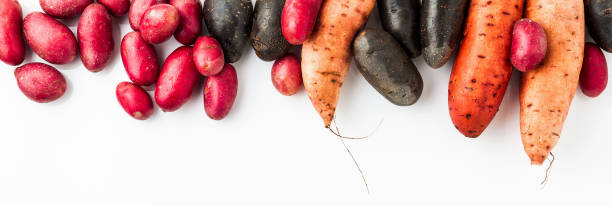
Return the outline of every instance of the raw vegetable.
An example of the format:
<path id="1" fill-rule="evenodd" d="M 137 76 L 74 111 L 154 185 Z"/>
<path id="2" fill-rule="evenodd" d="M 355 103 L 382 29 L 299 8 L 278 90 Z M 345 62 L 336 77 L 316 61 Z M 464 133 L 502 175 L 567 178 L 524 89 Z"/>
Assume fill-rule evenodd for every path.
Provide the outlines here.
<path id="1" fill-rule="evenodd" d="M 16 0 L 0 0 L 0 19 L 3 19 L 0 22 L 0 60 L 7 64 L 15 66 L 23 62 L 25 54 L 25 44 L 22 35 L 22 8 Z"/>
<path id="2" fill-rule="evenodd" d="M 583 0 L 567 0 L 563 1 L 553 0 L 527 0 L 526 17 L 540 23 L 546 32 L 548 39 L 548 53 L 541 66 L 525 73 L 521 76 L 520 99 L 520 122 L 521 134 L 524 148 L 530 159 L 532 164 L 541 165 L 559 140 L 565 119 L 568 113 L 570 105 L 577 87 L 584 54 L 584 48 L 585 30 Z"/>
<path id="3" fill-rule="evenodd" d="M 158 58 L 155 50 L 153 46 L 145 42 L 144 40 L 138 32 L 131 32 L 125 35 L 121 43 L 121 56 L 124 67 L 131 81 L 135 84 L 141 86 L 149 86 L 156 82 L 158 78 L 160 68 Z"/>
<path id="4" fill-rule="evenodd" d="M 209 76 L 206 80 L 204 87 L 204 105 L 206 113 L 210 118 L 216 120 L 220 120 L 226 117 L 229 113 L 234 103 L 237 94 L 238 84 L 237 75 L 235 70 L 233 66 L 226 63 L 222 71 L 216 75 L 212 76 Z"/>
<path id="5" fill-rule="evenodd" d="M 179 42 L 185 45 L 189 45 L 193 44 L 201 33 L 202 25 L 202 6 L 199 0 L 171 0 L 170 3 L 172 5 L 177 9 L 180 15 L 181 20 L 179 26 L 174 34 L 175 39 Z"/>
<path id="6" fill-rule="evenodd" d="M 409 57 L 412 58 L 418 57 L 421 53 L 420 30 L 420 0 L 378 0 L 378 5 L 382 27 L 394 37 L 403 47 Z"/>
<path id="7" fill-rule="evenodd" d="M 515 23 L 513 33 L 512 40 L 511 55 L 510 59 L 513 66 L 520 71 L 525 72 L 537 67 L 545 57 L 547 50 L 547 38 L 544 29 L 536 22 L 526 18 L 520 20 Z"/>
<path id="8" fill-rule="evenodd" d="M 401 106 L 406 106 L 414 104 L 419 98 L 422 92 L 423 86 L 423 80 L 415 65 L 411 61 L 409 56 L 405 53 L 402 47 L 390 34 L 383 30 L 375 29 L 366 29 L 358 34 L 353 45 L 353 50 L 357 66 L 360 72 L 375 89 L 388 100 L 394 104 Z"/>
<path id="9" fill-rule="evenodd" d="M 586 22 L 591 36 L 599 46 L 608 52 L 612 52 L 612 0 L 584 0 L 584 6 L 586 18 Z"/>
<path id="10" fill-rule="evenodd" d="M 76 38 L 70 29 L 63 24 L 49 16 L 40 12 L 33 12 L 26 16 L 24 20 L 23 27 L 25 38 L 33 51 L 43 59 L 53 64 L 63 64 L 71 62 L 75 59 L 77 51 L 77 42 Z"/>
<path id="11" fill-rule="evenodd" d="M 497 112 L 504 96 L 513 69 L 509 61 L 513 24 L 522 17 L 523 9 L 523 0 L 492 1 L 488 0 L 472 0 L 469 11 L 465 31 L 465 37 L 461 46 L 450 77 L 448 93 L 448 104 L 450 116 L 456 128 L 467 137 L 474 138 L 479 136 L 486 128 L 492 120 Z"/>
<path id="12" fill-rule="evenodd" d="M 208 36 L 203 36 L 198 38 L 194 46 L 194 59 L 195 65 L 197 69 L 202 75 L 206 76 L 210 76 L 215 75 L 220 72 L 223 68 L 225 64 L 224 58 L 223 51 L 220 44 L 213 38 Z"/>
<path id="13" fill-rule="evenodd" d="M 228 63 L 233 63 L 239 60 L 245 47 L 250 42 L 248 38 L 251 30 L 253 18 L 253 8 L 251 0 L 206 0 L 204 3 L 204 19 L 209 32 L 211 36 L 219 41 L 223 49 L 225 61 Z"/>
<path id="14" fill-rule="evenodd" d="M 603 53 L 598 46 L 592 43 L 585 43 L 584 59 L 582 69 L 580 73 L 580 86 L 584 94 L 590 97 L 596 97 L 600 95 L 605 89 L 607 85 L 608 77 L 608 70 L 607 63 L 605 57 Z"/>
<path id="15" fill-rule="evenodd" d="M 140 26 L 140 22 L 146 10 L 150 7 L 158 3 L 168 3 L 168 0 L 133 0 L 129 9 L 128 16 L 129 21 L 131 28 L 135 31 L 139 31 Z"/>
<path id="16" fill-rule="evenodd" d="M 97 0 L 100 4 L 104 5 L 110 12 L 114 16 L 119 17 L 124 15 L 129 12 L 130 4 L 130 0 Z"/>
<path id="17" fill-rule="evenodd" d="M 56 18 L 70 18 L 78 16 L 88 5 L 94 2 L 94 0 L 39 0 L 40 5 L 42 9 L 48 14 Z"/>
<path id="18" fill-rule="evenodd" d="M 107 62 L 109 61 L 114 48 L 114 44 L 112 30 L 112 19 L 106 8 L 103 5 L 96 3 L 91 4 L 84 10 L 82 15 L 79 20 L 77 31 L 81 59 L 85 67 L 92 72 L 97 72 L 102 70 Z"/>
<path id="19" fill-rule="evenodd" d="M 174 6 L 167 4 L 157 4 L 150 7 L 145 12 L 141 20 L 139 29 L 143 39 L 149 43 L 154 44 L 158 44 L 163 42 L 169 39 L 174 33 L 178 27 L 181 21 L 180 16 L 178 10 Z"/>
<path id="20" fill-rule="evenodd" d="M 421 22 L 420 26 L 421 30 L 421 44 L 423 48 L 422 53 L 426 63 L 433 68 L 437 68 L 441 67 L 449 60 L 456 49 L 460 39 L 463 26 L 463 21 L 467 11 L 468 0 L 423 0 L 422 2 L 421 19 L 420 17 Z"/>
<path id="21" fill-rule="evenodd" d="M 200 75 L 195 68 L 193 61 L 193 51 L 191 47 L 187 46 L 182 46 L 173 51 L 167 58 L 165 62 L 156 85 L 155 94 L 155 100 L 158 106 L 165 112 L 172 112 L 177 110 L 189 100 L 196 85 L 200 79 Z"/>
<path id="22" fill-rule="evenodd" d="M 302 86 L 303 81 L 302 78 L 301 67 L 299 59 L 295 55 L 291 54 L 287 54 L 287 55 L 278 59 L 273 65 L 271 73 L 272 78 L 272 82 L 275 88 L 282 94 L 286 96 L 290 96 L 296 94 Z"/>
<path id="23" fill-rule="evenodd" d="M 29 63 L 15 69 L 14 74 L 18 84 L 19 89 L 31 100 L 40 103 L 45 103 L 53 101 L 61 97 L 65 93 L 66 87 L 66 81 L 61 73 L 56 69 L 48 65 L 41 63 Z"/>
<path id="24" fill-rule="evenodd" d="M 138 120 L 145 120 L 149 118 L 153 112 L 153 103 L 150 96 L 145 90 L 138 86 L 128 82 L 122 82 L 117 85 L 116 90 L 116 96 L 120 104 L 127 113 L 134 118 Z"/>
<path id="25" fill-rule="evenodd" d="M 322 0 L 286 0 L 283 9 L 282 13 L 281 20 L 282 31 L 285 38 L 288 42 L 294 45 L 301 45 L 304 41 L 308 39 L 312 32 L 316 22 L 322 2 Z"/>
<path id="26" fill-rule="evenodd" d="M 291 46 L 282 34 L 281 25 L 281 14 L 285 0 L 257 0 L 255 7 L 253 25 L 250 35 L 251 44 L 254 49 L 257 56 L 264 61 L 273 61 L 285 55 Z"/>
<path id="27" fill-rule="evenodd" d="M 324 1 L 322 5 L 318 20 L 313 33 L 304 43 L 302 49 L 302 74 L 305 88 L 310 99 L 314 107 L 323 119 L 325 127 L 329 128 L 331 122 L 333 118 L 343 82 L 350 65 L 351 58 L 351 46 L 355 35 L 358 31 L 367 21 L 369 15 L 375 4 L 375 0 L 348 0 L 344 1 Z"/>

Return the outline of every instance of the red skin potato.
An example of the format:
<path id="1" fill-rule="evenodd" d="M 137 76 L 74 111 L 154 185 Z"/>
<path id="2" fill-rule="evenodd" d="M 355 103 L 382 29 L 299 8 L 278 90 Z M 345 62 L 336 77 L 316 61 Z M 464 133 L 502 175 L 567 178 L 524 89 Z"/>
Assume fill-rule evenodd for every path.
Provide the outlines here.
<path id="1" fill-rule="evenodd" d="M 234 67 L 230 64 L 226 64 L 222 71 L 218 74 L 207 78 L 204 87 L 204 105 L 206 113 L 210 118 L 216 120 L 220 120 L 226 117 L 230 111 L 233 105 L 237 95 L 238 85 L 238 81 L 236 71 Z"/>
<path id="2" fill-rule="evenodd" d="M 131 81 L 135 84 L 141 86 L 147 86 L 151 85 L 157 81 L 159 74 L 160 67 L 156 52 L 153 46 L 144 41 L 139 32 L 130 32 L 124 36 L 121 45 L 121 56 L 124 67 Z"/>
<path id="3" fill-rule="evenodd" d="M 139 31 L 141 19 L 147 9 L 152 6 L 158 3 L 168 3 L 168 1 L 166 0 L 133 0 L 129 9 L 128 16 L 129 21 L 131 28 L 135 31 Z"/>
<path id="4" fill-rule="evenodd" d="M 138 120 L 145 120 L 149 118 L 153 112 L 153 103 L 150 96 L 145 90 L 138 86 L 128 82 L 122 82 L 117 85 L 116 90 L 116 96 L 121 106 L 123 107 L 124 111 L 134 118 Z"/>
<path id="5" fill-rule="evenodd" d="M 103 5 L 111 12 L 113 16 L 115 16 L 119 17 L 125 15 L 128 11 L 130 7 L 130 0 L 97 0 L 98 2 L 99 3 Z"/>
<path id="6" fill-rule="evenodd" d="M 102 70 L 107 62 L 110 60 L 114 47 L 114 43 L 112 33 L 112 20 L 111 16 L 103 5 L 96 3 L 89 5 L 83 12 L 83 13 L 79 20 L 77 32 L 81 59 L 85 67 L 92 72 L 97 72 Z"/>
<path id="7" fill-rule="evenodd" d="M 301 63 L 299 59 L 292 54 L 287 54 L 287 55 L 277 60 L 273 65 L 271 74 L 274 87 L 283 95 L 290 96 L 296 94 L 302 86 L 303 82 L 302 81 Z"/>
<path id="8" fill-rule="evenodd" d="M 284 36 L 288 42 L 294 45 L 301 45 L 309 37 L 312 32 L 321 6 L 322 0 L 286 0 L 282 13 L 281 19 L 281 23 L 282 31 Z"/>
<path id="9" fill-rule="evenodd" d="M 144 40 L 152 44 L 158 44 L 163 42 L 169 39 L 174 33 L 178 27 L 180 23 L 180 15 L 178 11 L 174 6 L 167 4 L 156 4 L 145 11 L 140 24 L 140 31 L 142 36 Z"/>
<path id="10" fill-rule="evenodd" d="M 606 60 L 604 55 L 600 48 L 596 44 L 590 43 L 586 43 L 585 46 L 583 66 L 581 71 L 579 80 L 581 89 L 584 94 L 590 97 L 596 97 L 600 95 L 605 89 L 607 85 L 608 79 L 608 69 Z"/>
<path id="11" fill-rule="evenodd" d="M 156 85 L 155 94 L 155 100 L 158 106 L 165 112 L 172 112 L 177 110 L 189 100 L 195 87 L 201 76 L 195 68 L 193 61 L 193 49 L 188 46 L 182 46 L 173 51 L 167 58 L 165 62 Z"/>
<path id="12" fill-rule="evenodd" d="M 0 23 L 0 60 L 7 64 L 15 66 L 20 64 L 23 62 L 25 54 L 25 45 L 22 33 L 22 8 L 16 0 L 0 0 Z"/>
<path id="13" fill-rule="evenodd" d="M 536 22 L 526 18 L 525 18 L 518 21 L 514 24 L 510 59 L 513 66 L 518 70 L 522 72 L 525 72 L 535 68 L 540 64 L 546 55 L 547 51 L 547 38 L 544 29 Z"/>
<path id="14" fill-rule="evenodd" d="M 185 45 L 189 45 L 193 44 L 201 33 L 202 25 L 202 6 L 199 0 L 171 0 L 170 3 L 172 5 L 179 11 L 180 17 L 180 22 L 179 26 L 174 34 L 175 39 L 179 42 Z"/>
<path id="15" fill-rule="evenodd" d="M 202 75 L 206 76 L 210 76 L 218 74 L 224 68 L 225 62 L 223 51 L 221 46 L 218 41 L 213 38 L 209 36 L 203 36 L 198 38 L 194 46 L 194 59 L 195 65 L 197 69 Z"/>
<path id="16" fill-rule="evenodd" d="M 94 0 L 39 0 L 40 5 L 43 10 L 48 14 L 56 18 L 62 19 L 75 17 L 82 13 L 83 11 L 89 4 L 94 3 Z"/>
<path id="17" fill-rule="evenodd" d="M 23 28 L 26 40 L 34 52 L 42 58 L 52 64 L 63 64 L 71 62 L 75 59 L 77 51 L 77 42 L 76 38 L 70 29 L 60 22 L 47 15 L 40 12 L 33 12 L 26 16 L 23 24 Z"/>
<path id="18" fill-rule="evenodd" d="M 19 89 L 31 100 L 40 103 L 45 103 L 53 101 L 61 97 L 65 93 L 66 87 L 66 81 L 62 74 L 58 70 L 51 66 L 41 63 L 29 63 L 17 68 L 14 72 L 15 77 L 17 81 Z"/>

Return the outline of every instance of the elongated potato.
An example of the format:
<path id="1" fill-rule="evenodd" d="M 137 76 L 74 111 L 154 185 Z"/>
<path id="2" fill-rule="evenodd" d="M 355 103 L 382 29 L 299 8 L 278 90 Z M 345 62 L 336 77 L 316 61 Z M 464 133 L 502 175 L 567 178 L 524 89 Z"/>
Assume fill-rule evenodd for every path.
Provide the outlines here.
<path id="1" fill-rule="evenodd" d="M 581 69 L 580 76 L 580 86 L 583 93 L 587 96 L 592 97 L 596 97 L 600 95 L 605 89 L 607 85 L 608 79 L 608 71 L 607 62 L 603 53 L 598 46 L 592 43 L 585 43 L 585 52 L 582 70 Z"/>
<path id="2" fill-rule="evenodd" d="M 230 112 L 236 98 L 238 87 L 238 81 L 235 68 L 229 64 L 225 64 L 223 70 L 219 73 L 213 76 L 209 76 L 206 80 L 204 87 L 204 105 L 206 114 L 212 119 L 216 120 L 220 120 L 226 117 Z"/>
<path id="3" fill-rule="evenodd" d="M 114 47 L 114 43 L 112 33 L 112 20 L 111 16 L 103 5 L 96 3 L 89 5 L 83 12 L 78 24 L 77 32 L 81 59 L 85 67 L 92 72 L 97 72 L 102 70 L 107 62 L 109 61 Z"/>
<path id="4" fill-rule="evenodd" d="M 524 148 L 530 159 L 532 164 L 541 165 L 554 147 L 558 141 L 574 95 L 578 85 L 579 76 L 583 61 L 585 32 L 583 0 L 527 0 L 526 17 L 540 23 L 546 32 L 548 39 L 548 54 L 539 67 L 523 74 L 521 79 L 520 94 L 520 122 L 521 134 Z"/>
<path id="5" fill-rule="evenodd" d="M 172 112 L 177 110 L 189 100 L 196 85 L 201 77 L 195 67 L 193 60 L 193 49 L 188 46 L 183 46 L 178 48 L 169 55 L 166 60 L 163 67 L 158 80 L 155 91 L 155 100 L 158 106 L 165 112 Z"/>
<path id="6" fill-rule="evenodd" d="M 154 44 L 158 44 L 164 42 L 170 38 L 171 38 L 174 33 L 178 27 L 180 23 L 180 15 L 178 11 L 174 6 L 167 4 L 157 4 L 150 7 L 145 12 L 141 20 L 139 29 L 143 39 L 149 43 Z"/>
<path id="7" fill-rule="evenodd" d="M 43 10 L 48 14 L 56 18 L 70 18 L 78 16 L 88 5 L 94 2 L 94 0 L 39 0 L 40 5 Z"/>
<path id="8" fill-rule="evenodd" d="M 584 0 L 585 5 L 584 6 L 585 8 L 586 22 L 591 36 L 597 43 L 601 48 L 608 52 L 612 52 L 612 0 Z"/>
<path id="9" fill-rule="evenodd" d="M 257 56 L 264 61 L 273 61 L 284 56 L 291 47 L 290 43 L 284 38 L 281 27 L 281 15 L 285 0 L 258 0 L 255 5 L 255 10 L 252 30 L 250 34 L 251 45 L 254 49 Z"/>
<path id="10" fill-rule="evenodd" d="M 66 81 L 62 74 L 55 68 L 42 63 L 28 63 L 14 70 L 14 74 L 20 90 L 31 100 L 40 103 L 45 103 L 57 100 L 59 98 L 66 92 Z"/>
<path id="11" fill-rule="evenodd" d="M 307 40 L 313 31 L 323 0 L 286 0 L 282 13 L 281 21 L 282 29 L 283 34 L 290 43 L 294 45 L 300 45 L 306 40 Z"/>
<path id="12" fill-rule="evenodd" d="M 60 22 L 47 15 L 40 12 L 33 12 L 26 16 L 24 20 L 23 27 L 25 38 L 32 49 L 32 50 L 42 58 L 52 64 L 63 64 L 71 62 L 75 59 L 77 51 L 77 42 L 76 38 L 70 29 Z"/>
<path id="13" fill-rule="evenodd" d="M 446 64 L 458 46 L 464 21 L 467 11 L 466 10 L 469 0 L 423 0 L 420 19 L 422 50 L 423 57 L 426 63 L 433 68 L 438 68 Z"/>
<path id="14" fill-rule="evenodd" d="M 382 27 L 394 37 L 403 47 L 410 58 L 415 58 L 421 55 L 420 29 L 420 11 L 421 7 L 420 0 L 378 0 L 378 5 Z"/>
<path id="15" fill-rule="evenodd" d="M 233 63 L 239 60 L 242 56 L 242 52 L 249 42 L 249 35 L 251 30 L 253 18 L 253 6 L 251 0 L 206 0 L 204 3 L 204 19 L 209 32 L 212 37 L 218 40 L 222 47 L 226 63 Z"/>
<path id="16" fill-rule="evenodd" d="M 181 20 L 179 26 L 174 34 L 175 39 L 179 42 L 185 45 L 189 45 L 193 44 L 200 35 L 202 27 L 202 6 L 199 0 L 171 0 L 170 3 L 172 5 L 177 9 L 180 15 Z"/>
<path id="17" fill-rule="evenodd" d="M 154 84 L 158 79 L 160 67 L 158 58 L 155 50 L 153 46 L 144 41 L 138 32 L 130 32 L 124 36 L 121 45 L 121 56 L 124 67 L 131 81 L 135 84 L 141 86 L 148 86 Z"/>
<path id="18" fill-rule="evenodd" d="M 23 62 L 25 54 L 25 44 L 22 35 L 22 8 L 16 0 L 0 0 L 0 20 L 0 60 L 7 64 L 15 66 Z"/>

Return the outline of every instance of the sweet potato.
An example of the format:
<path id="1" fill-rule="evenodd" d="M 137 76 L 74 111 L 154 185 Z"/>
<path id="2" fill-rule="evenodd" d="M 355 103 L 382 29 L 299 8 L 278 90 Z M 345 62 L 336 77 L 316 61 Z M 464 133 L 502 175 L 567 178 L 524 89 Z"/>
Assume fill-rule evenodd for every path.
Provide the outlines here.
<path id="1" fill-rule="evenodd" d="M 307 39 L 308 39 L 312 32 L 323 0 L 286 0 L 282 13 L 281 22 L 282 28 L 282 32 L 288 42 L 294 45 L 300 45 Z"/>
<path id="2" fill-rule="evenodd" d="M 130 0 L 97 0 L 98 2 L 99 3 L 103 5 L 111 12 L 113 16 L 119 17 L 124 15 L 129 11 L 130 5 Z"/>
<path id="3" fill-rule="evenodd" d="M 116 86 L 116 96 L 118 100 L 124 111 L 134 118 L 138 120 L 145 120 L 149 118 L 153 112 L 153 103 L 150 96 L 145 90 L 138 86 L 128 82 L 122 82 Z"/>
<path id="4" fill-rule="evenodd" d="M 513 66 L 518 70 L 524 72 L 536 68 L 541 62 L 545 56 L 547 51 L 547 38 L 544 29 L 536 22 L 526 18 L 520 20 L 515 23 L 513 31 L 512 40 L 511 55 L 510 59 Z"/>
<path id="5" fill-rule="evenodd" d="M 548 39 L 548 54 L 539 67 L 523 74 L 521 78 L 521 83 L 519 96 L 520 100 L 520 126 L 523 146 L 530 159 L 532 164 L 541 165 L 559 140 L 565 119 L 568 113 L 571 102 L 578 85 L 579 76 L 582 65 L 585 34 L 585 25 L 583 0 L 567 0 L 563 1 L 553 0 L 527 0 L 526 17 L 540 23 L 546 32 Z"/>
<path id="6" fill-rule="evenodd" d="M 128 18 L 131 28 L 135 31 L 139 31 L 140 26 L 140 22 L 146 10 L 150 7 L 158 3 L 168 3 L 168 0 L 133 0 L 129 9 L 128 14 Z"/>
<path id="7" fill-rule="evenodd" d="M 170 3 L 172 5 L 177 9 L 180 15 L 181 20 L 179 26 L 174 34 L 175 39 L 179 42 L 185 45 L 189 45 L 193 44 L 200 35 L 202 27 L 202 6 L 199 0 L 171 0 Z"/>
<path id="8" fill-rule="evenodd" d="M 455 127 L 464 135 L 471 138 L 477 137 L 485 130 L 496 114 L 504 96 L 512 71 L 512 67 L 509 61 L 513 26 L 514 22 L 522 17 L 523 9 L 523 0 L 492 1 L 488 0 L 471 0 L 465 31 L 465 37 L 461 46 L 454 66 L 451 73 L 448 92 L 448 105 L 450 115 Z"/>
<path id="9" fill-rule="evenodd" d="M 218 40 L 223 49 L 225 61 L 228 63 L 233 63 L 239 60 L 242 56 L 242 52 L 249 42 L 249 35 L 252 28 L 253 14 L 253 6 L 251 0 L 206 0 L 204 3 L 204 19 L 210 36 Z"/>
<path id="10" fill-rule="evenodd" d="M 40 5 L 42 9 L 48 14 L 56 18 L 70 18 L 78 16 L 88 5 L 94 2 L 94 0 L 39 0 Z"/>
<path id="11" fill-rule="evenodd" d="M 286 96 L 290 96 L 296 94 L 302 86 L 303 82 L 302 77 L 300 61 L 295 55 L 291 54 L 287 54 L 287 55 L 278 59 L 273 65 L 271 73 L 273 85 L 280 93 Z"/>
<path id="12" fill-rule="evenodd" d="M 7 64 L 15 66 L 23 62 L 25 54 L 25 44 L 22 35 L 22 9 L 17 0 L 0 0 L 0 18 L 3 21 L 0 21 L 0 60 Z"/>
<path id="13" fill-rule="evenodd" d="M 233 66 L 226 63 L 222 71 L 216 75 L 207 78 L 204 87 L 204 105 L 206 114 L 212 119 L 216 120 L 220 120 L 226 117 L 229 113 L 234 103 L 237 94 L 238 86 L 238 81 L 236 71 Z"/>
<path id="14" fill-rule="evenodd" d="M 121 56 L 124 67 L 131 81 L 135 84 L 141 86 L 149 86 L 156 82 L 158 78 L 160 69 L 159 62 L 156 52 L 153 46 L 145 42 L 138 32 L 131 32 L 125 35 L 121 43 Z"/>
<path id="15" fill-rule="evenodd" d="M 144 13 L 140 23 L 139 29 L 143 39 L 149 43 L 154 44 L 158 44 L 163 42 L 169 39 L 174 33 L 178 27 L 180 23 L 180 15 L 178 11 L 174 6 L 167 4 L 157 4 L 150 7 Z"/>
<path id="16" fill-rule="evenodd" d="M 203 36 L 198 38 L 194 46 L 194 51 L 193 53 L 195 66 L 200 73 L 205 76 L 210 76 L 215 75 L 220 72 L 223 68 L 225 63 L 223 51 L 221 45 L 214 38 L 207 36 Z"/>
<path id="17" fill-rule="evenodd" d="M 77 51 L 77 39 L 69 28 L 57 20 L 47 15 L 40 12 L 33 12 L 26 16 L 24 20 L 23 27 L 25 38 L 33 51 L 43 59 L 53 64 L 63 64 L 71 62 L 75 59 Z"/>
<path id="18" fill-rule="evenodd" d="M 582 92 L 586 95 L 590 97 L 596 97 L 600 95 L 605 89 L 607 85 L 608 79 L 608 71 L 607 62 L 603 53 L 598 46 L 592 43 L 585 43 L 584 59 L 582 69 L 580 73 L 580 85 Z"/>
<path id="19" fill-rule="evenodd" d="M 367 21 L 368 17 L 376 2 L 375 0 L 346 0 L 344 1 L 324 1 L 314 31 L 310 37 L 304 42 L 302 50 L 302 74 L 305 88 L 310 99 L 314 107 L 323 119 L 325 127 L 329 128 L 331 122 L 333 118 L 343 82 L 350 65 L 351 57 L 351 46 L 355 35 L 358 31 Z"/>
<path id="20" fill-rule="evenodd" d="M 65 93 L 66 87 L 66 81 L 62 74 L 56 69 L 48 65 L 41 63 L 29 63 L 17 68 L 14 72 L 19 88 L 27 97 L 33 101 L 40 103 L 45 103 L 53 101 L 61 97 Z"/>
<path id="21" fill-rule="evenodd" d="M 195 68 L 193 61 L 193 49 L 188 46 L 182 46 L 173 51 L 167 58 L 165 62 L 156 85 L 155 94 L 155 100 L 158 106 L 165 112 L 172 112 L 177 110 L 189 100 L 193 91 L 201 76 Z"/>
<path id="22" fill-rule="evenodd" d="M 114 47 L 112 28 L 112 20 L 111 16 L 103 5 L 96 3 L 89 5 L 83 12 L 83 13 L 79 20 L 77 31 L 80 53 L 81 59 L 84 65 L 89 71 L 96 72 L 101 71 L 110 58 Z"/>
<path id="23" fill-rule="evenodd" d="M 451 57 L 458 46 L 464 21 L 466 14 L 466 10 L 469 0 L 422 0 L 421 16 L 420 20 L 422 53 L 425 61 L 431 68 L 439 68 L 446 64 Z"/>

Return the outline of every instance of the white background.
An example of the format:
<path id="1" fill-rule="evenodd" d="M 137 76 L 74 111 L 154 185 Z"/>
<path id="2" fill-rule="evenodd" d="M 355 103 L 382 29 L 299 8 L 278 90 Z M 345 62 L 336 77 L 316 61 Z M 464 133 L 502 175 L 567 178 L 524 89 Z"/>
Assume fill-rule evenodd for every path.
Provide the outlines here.
<path id="1" fill-rule="evenodd" d="M 344 135 L 360 136 L 370 133 L 382 118 L 383 123 L 370 139 L 347 141 L 364 171 L 373 193 L 368 196 L 356 169 L 339 140 L 326 130 L 303 90 L 291 97 L 282 96 L 274 88 L 270 79 L 271 63 L 258 60 L 251 48 L 235 66 L 239 77 L 239 92 L 234 108 L 226 119 L 219 121 L 210 120 L 204 113 L 201 84 L 188 103 L 175 113 L 163 113 L 157 108 L 152 118 L 146 121 L 134 120 L 123 111 L 115 97 L 115 85 L 128 79 L 119 57 L 119 43 L 122 36 L 131 30 L 126 17 L 115 19 L 115 50 L 112 60 L 104 71 L 97 73 L 88 72 L 78 59 L 67 65 L 56 66 L 68 79 L 68 90 L 62 98 L 52 103 L 40 104 L 30 101 L 19 91 L 13 75 L 14 67 L 0 64 L 0 205 L 12 206 L 23 205 L 111 205 L 115 206 L 160 205 L 409 205 L 508 205 L 561 204 L 582 205 L 610 203 L 609 193 L 612 182 L 612 137 L 612 93 L 605 91 L 599 98 L 591 99 L 577 91 L 559 144 L 553 151 L 557 158 L 553 166 L 548 184 L 543 188 L 539 183 L 544 178 L 545 167 L 532 166 L 524 152 L 519 133 L 518 75 L 515 71 L 498 115 L 479 139 L 464 138 L 452 125 L 447 110 L 447 84 L 452 62 L 437 70 L 430 69 L 421 58 L 414 59 L 426 84 L 418 104 L 408 107 L 394 106 L 377 93 L 352 66 L 346 78 L 337 110 L 337 121 Z M 157 47 L 159 58 L 165 58 L 179 44 L 173 39 Z M 24 14 L 41 10 L 36 0 L 21 0 Z M 26 62 L 43 61 L 28 49 Z M 370 21 L 370 26 L 378 26 L 376 9 Z M 65 22 L 75 32 L 78 19 Z"/>

